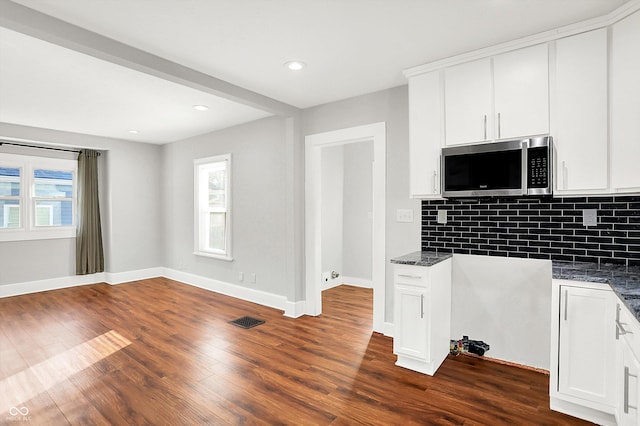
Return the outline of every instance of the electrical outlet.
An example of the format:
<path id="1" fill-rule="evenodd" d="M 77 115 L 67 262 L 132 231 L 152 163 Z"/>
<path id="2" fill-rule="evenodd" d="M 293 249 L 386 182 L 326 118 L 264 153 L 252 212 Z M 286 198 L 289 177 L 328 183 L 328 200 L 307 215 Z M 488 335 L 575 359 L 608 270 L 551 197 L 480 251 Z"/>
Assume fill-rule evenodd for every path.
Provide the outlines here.
<path id="1" fill-rule="evenodd" d="M 597 226 L 597 210 L 595 209 L 584 209 L 583 212 L 583 225 L 586 227 L 593 226 Z"/>
<path id="2" fill-rule="evenodd" d="M 243 280 L 244 282 L 244 272 L 239 272 L 238 275 L 238 281 L 242 282 Z"/>
<path id="3" fill-rule="evenodd" d="M 447 222 L 447 210 L 438 210 L 437 213 L 437 223 L 442 224 L 446 224 Z"/>
<path id="4" fill-rule="evenodd" d="M 251 273 L 250 275 L 249 282 L 252 283 L 256 283 L 256 273 Z"/>

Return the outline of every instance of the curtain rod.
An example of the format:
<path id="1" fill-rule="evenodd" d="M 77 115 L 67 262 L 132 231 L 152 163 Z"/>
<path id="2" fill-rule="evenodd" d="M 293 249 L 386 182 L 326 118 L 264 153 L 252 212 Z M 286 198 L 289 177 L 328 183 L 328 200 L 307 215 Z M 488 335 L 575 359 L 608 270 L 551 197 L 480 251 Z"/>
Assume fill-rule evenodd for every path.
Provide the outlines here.
<path id="1" fill-rule="evenodd" d="M 0 141 L 0 146 L 5 145 L 9 145 L 23 147 L 41 149 L 53 150 L 58 151 L 71 152 L 75 153 L 79 153 L 82 151 L 78 150 L 67 149 L 61 148 L 51 147 L 32 145 L 16 143 L 3 141 Z M 98 156 L 102 154 L 98 152 L 97 152 Z"/>

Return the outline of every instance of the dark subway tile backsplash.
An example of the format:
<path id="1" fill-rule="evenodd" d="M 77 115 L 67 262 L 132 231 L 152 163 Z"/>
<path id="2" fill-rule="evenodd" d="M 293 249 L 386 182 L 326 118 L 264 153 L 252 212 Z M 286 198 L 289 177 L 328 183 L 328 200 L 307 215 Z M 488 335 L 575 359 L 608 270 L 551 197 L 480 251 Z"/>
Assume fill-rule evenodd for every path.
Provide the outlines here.
<path id="1" fill-rule="evenodd" d="M 571 261 L 582 261 L 608 263 L 640 267 L 640 196 L 595 196 L 591 197 L 537 198 L 486 198 L 476 199 L 422 200 L 422 250 L 436 250 L 455 253 Z M 597 226 L 587 227 L 583 225 L 583 209 L 597 209 Z M 437 224 L 437 210 L 447 210 L 447 224 Z"/>

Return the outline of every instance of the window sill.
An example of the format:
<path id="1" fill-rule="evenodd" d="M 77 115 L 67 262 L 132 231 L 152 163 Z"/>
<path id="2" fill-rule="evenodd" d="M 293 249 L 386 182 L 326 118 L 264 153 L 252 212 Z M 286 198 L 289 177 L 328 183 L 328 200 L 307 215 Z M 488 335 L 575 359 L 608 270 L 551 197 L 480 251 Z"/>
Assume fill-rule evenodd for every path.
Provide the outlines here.
<path id="1" fill-rule="evenodd" d="M 226 255 L 206 252 L 200 251 L 194 251 L 193 254 L 197 256 L 207 257 L 230 262 L 233 261 L 233 258 Z"/>
<path id="2" fill-rule="evenodd" d="M 19 241 L 54 239 L 63 239 L 76 238 L 76 230 L 75 226 L 70 228 L 58 229 L 47 229 L 26 231 L 22 230 L 10 230 L 4 229 L 0 231 L 0 242 Z"/>

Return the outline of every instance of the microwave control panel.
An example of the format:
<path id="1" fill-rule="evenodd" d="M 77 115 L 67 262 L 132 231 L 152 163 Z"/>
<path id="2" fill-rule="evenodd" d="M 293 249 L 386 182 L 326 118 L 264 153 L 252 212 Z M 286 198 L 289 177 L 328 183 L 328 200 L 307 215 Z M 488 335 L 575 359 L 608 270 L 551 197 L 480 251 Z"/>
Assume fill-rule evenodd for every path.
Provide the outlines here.
<path id="1" fill-rule="evenodd" d="M 548 162 L 549 160 L 549 147 L 535 147 L 527 149 L 528 165 L 528 188 L 546 188 L 549 184 L 549 173 L 550 171 Z"/>

